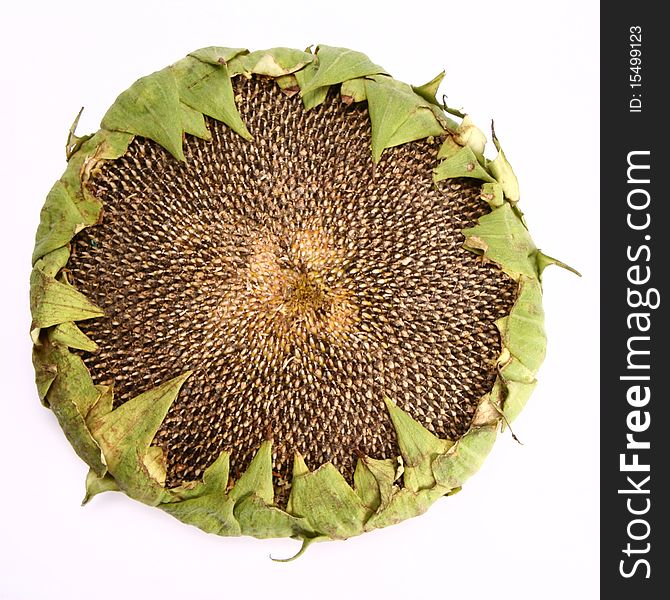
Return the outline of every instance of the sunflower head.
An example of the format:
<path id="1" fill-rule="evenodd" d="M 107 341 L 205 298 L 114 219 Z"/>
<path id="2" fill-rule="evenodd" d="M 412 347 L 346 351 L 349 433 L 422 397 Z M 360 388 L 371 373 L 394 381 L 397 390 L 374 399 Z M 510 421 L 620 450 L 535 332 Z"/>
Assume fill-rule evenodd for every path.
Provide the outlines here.
<path id="1" fill-rule="evenodd" d="M 90 466 L 87 497 L 112 488 L 161 508 L 184 521 L 221 535 L 292 536 L 305 540 L 345 538 L 422 513 L 436 498 L 457 491 L 489 452 L 500 424 L 512 420 L 527 400 L 544 354 L 540 276 L 550 259 L 536 249 L 518 211 L 518 183 L 495 135 L 496 159 L 484 158 L 485 137 L 466 116 L 460 120 L 434 97 L 443 75 L 418 88 L 397 81 L 361 53 L 320 45 L 313 53 L 283 48 L 253 52 L 240 49 L 206 48 L 136 82 L 116 99 L 94 136 L 68 139 L 68 168 L 47 197 L 37 235 L 31 284 L 35 370 L 40 398 L 53 410 L 75 450 Z"/>

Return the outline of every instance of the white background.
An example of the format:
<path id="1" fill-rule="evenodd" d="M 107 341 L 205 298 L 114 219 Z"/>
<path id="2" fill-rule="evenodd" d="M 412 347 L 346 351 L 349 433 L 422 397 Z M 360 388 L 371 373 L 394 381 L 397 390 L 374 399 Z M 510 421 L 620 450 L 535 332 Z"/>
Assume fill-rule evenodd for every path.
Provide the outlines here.
<path id="1" fill-rule="evenodd" d="M 0 312 L 2 320 L 0 419 L 0 596 L 3 600 L 174 597 L 226 598 L 243 592 L 247 598 L 418 598 L 589 599 L 598 597 L 598 265 L 598 45 L 598 1 L 568 0 L 559 3 L 480 1 L 327 2 L 323 1 L 114 2 L 23 2 L 1 10 L 0 58 L 2 134 L 2 288 Z M 95 132 L 107 106 L 137 78 L 175 61 L 196 48 L 213 45 L 259 49 L 274 46 L 304 47 L 318 42 L 361 50 L 399 79 L 420 85 L 446 67 L 443 89 L 452 106 L 464 106 L 483 129 L 495 117 L 496 131 L 520 180 L 523 209 L 537 246 L 581 270 L 583 279 L 552 267 L 544 276 L 548 355 L 531 401 L 513 427 L 523 446 L 504 433 L 484 466 L 456 496 L 439 501 L 424 516 L 344 542 L 313 545 L 296 563 L 278 564 L 268 558 L 292 556 L 300 545 L 292 540 L 225 539 L 206 534 L 118 494 L 104 494 L 80 509 L 86 469 L 71 449 L 50 412 L 41 407 L 34 388 L 29 339 L 28 280 L 34 233 L 46 193 L 65 168 L 64 146 L 67 130 L 81 105 L 86 107 L 78 132 Z"/>

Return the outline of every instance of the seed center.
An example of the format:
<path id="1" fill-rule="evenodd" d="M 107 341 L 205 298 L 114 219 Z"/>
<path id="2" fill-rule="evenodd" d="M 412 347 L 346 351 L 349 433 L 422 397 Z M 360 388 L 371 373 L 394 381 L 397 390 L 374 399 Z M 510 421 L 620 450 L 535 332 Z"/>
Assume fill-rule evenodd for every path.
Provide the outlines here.
<path id="1" fill-rule="evenodd" d="M 294 271 L 288 278 L 288 282 L 285 292 L 285 304 L 289 312 L 297 316 L 301 314 L 323 312 L 328 302 L 326 291 L 318 281 L 315 276 L 308 273 L 302 273 L 298 271 Z"/>
<path id="2" fill-rule="evenodd" d="M 345 273 L 347 254 L 335 245 L 325 229 L 318 227 L 303 227 L 280 239 L 270 236 L 259 235 L 246 269 L 239 273 L 244 279 L 246 301 L 244 305 L 255 314 L 254 319 L 264 323 L 267 331 L 273 331 L 280 337 L 303 338 L 310 335 L 333 339 L 328 341 L 336 343 L 339 337 L 351 331 L 356 321 L 358 311 L 352 300 L 351 284 Z"/>

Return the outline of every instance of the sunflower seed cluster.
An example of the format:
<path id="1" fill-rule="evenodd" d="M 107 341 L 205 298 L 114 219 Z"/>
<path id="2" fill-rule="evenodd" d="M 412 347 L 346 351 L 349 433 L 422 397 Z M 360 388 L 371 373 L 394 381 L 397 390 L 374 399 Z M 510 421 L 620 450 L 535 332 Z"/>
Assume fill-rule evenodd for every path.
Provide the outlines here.
<path id="1" fill-rule="evenodd" d="M 105 310 L 105 317 L 81 323 L 82 328 L 99 346 L 98 352 L 81 354 L 96 383 L 114 384 L 115 406 L 187 370 L 194 370 L 153 441 L 167 453 L 169 487 L 197 479 L 223 450 L 230 450 L 233 479 L 243 472 L 264 437 L 273 437 L 275 479 L 281 499 L 286 497 L 294 452 L 299 451 L 312 469 L 330 460 L 351 481 L 358 452 L 382 459 L 400 453 L 383 400 L 386 395 L 437 436 L 458 439 L 468 428 L 480 397 L 492 389 L 500 341 L 493 321 L 508 314 L 516 296 L 515 282 L 464 248 L 462 230 L 488 211 L 477 184 L 460 179 L 435 185 L 431 174 L 440 140 L 423 140 L 387 150 L 375 166 L 370 153 L 370 123 L 365 103 L 346 105 L 334 91 L 318 108 L 305 112 L 299 96 L 287 97 L 271 79 L 237 77 L 234 82 L 239 110 L 255 140 L 249 143 L 219 122 L 208 120 L 211 141 L 185 136 L 185 165 L 150 140 L 135 138 L 124 157 L 106 163 L 87 185 L 104 204 L 103 223 L 77 234 L 68 267 L 75 286 Z"/>

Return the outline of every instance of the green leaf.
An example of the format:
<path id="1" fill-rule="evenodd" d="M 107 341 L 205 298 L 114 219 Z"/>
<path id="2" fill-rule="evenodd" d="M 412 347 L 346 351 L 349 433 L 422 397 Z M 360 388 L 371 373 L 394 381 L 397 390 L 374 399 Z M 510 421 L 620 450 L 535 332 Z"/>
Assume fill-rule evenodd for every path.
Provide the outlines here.
<path id="1" fill-rule="evenodd" d="M 554 265 L 564 269 L 571 272 L 580 277 L 582 276 L 577 270 L 570 266 L 564 263 L 559 260 L 545 254 L 538 249 L 536 256 L 536 261 L 539 274 L 541 279 L 542 274 L 547 266 Z"/>
<path id="2" fill-rule="evenodd" d="M 377 74 L 386 74 L 383 68 L 371 62 L 367 56 L 359 52 L 343 48 L 320 45 L 316 50 L 318 69 L 302 90 L 303 95 L 322 87 L 337 84 L 347 80 Z"/>
<path id="3" fill-rule="evenodd" d="M 492 448 L 496 438 L 497 424 L 487 426 L 471 428 L 463 437 L 458 440 L 448 452 L 437 457 L 433 464 L 433 469 L 437 483 L 445 489 L 454 489 L 460 487 L 473 474 L 477 471 Z"/>
<path id="4" fill-rule="evenodd" d="M 501 405 L 503 409 L 506 423 L 511 423 L 518 415 L 525 406 L 537 383 L 533 373 L 528 369 L 516 358 L 509 354 L 509 359 L 500 367 L 499 376 L 491 393 L 501 398 Z"/>
<path id="5" fill-rule="evenodd" d="M 167 68 L 137 80 L 128 90 L 121 93 L 102 119 L 101 126 L 105 129 L 130 133 L 148 138 L 158 143 L 179 160 L 185 161 L 182 145 L 182 123 L 177 84 L 171 68 Z"/>
<path id="6" fill-rule="evenodd" d="M 71 321 L 83 320 L 101 316 L 105 313 L 71 286 L 60 282 L 43 272 L 42 268 L 44 264 L 43 259 L 39 259 L 32 271 L 30 281 L 30 303 L 32 318 L 31 330 L 33 330 Z"/>
<path id="7" fill-rule="evenodd" d="M 536 248 L 527 230 L 517 214 L 508 202 L 479 219 L 478 224 L 462 231 L 466 238 L 464 245 L 469 249 L 482 251 L 487 258 L 497 264 L 504 270 L 514 276 L 521 274 L 531 278 L 537 279 L 538 275 L 536 260 Z"/>
<path id="8" fill-rule="evenodd" d="M 225 64 L 237 56 L 240 55 L 248 54 L 249 50 L 242 48 L 232 48 L 213 46 L 203 48 L 190 53 L 188 56 L 194 57 L 203 62 L 215 65 Z"/>
<path id="9" fill-rule="evenodd" d="M 448 158 L 442 161 L 434 171 L 434 179 L 437 183 L 442 180 L 454 178 L 463 177 L 478 179 L 488 182 L 494 183 L 495 179 L 482 167 L 470 146 L 466 146 L 458 150 Z"/>
<path id="10" fill-rule="evenodd" d="M 33 264 L 48 253 L 68 244 L 75 234 L 85 227 L 86 220 L 79 211 L 71 197 L 64 182 L 58 181 L 54 185 L 48 195 L 40 215 L 40 222 L 37 230 L 35 246 L 33 254 Z"/>
<path id="11" fill-rule="evenodd" d="M 116 159 L 123 155 L 126 151 L 133 138 L 133 134 L 115 131 L 109 131 L 102 129 L 90 138 L 83 142 L 76 152 L 70 156 L 66 170 L 60 180 L 65 186 L 69 195 L 85 222 L 86 226 L 94 225 L 100 222 L 102 211 L 102 203 L 88 192 L 81 182 L 86 182 L 90 176 L 98 167 L 102 161 Z"/>
<path id="12" fill-rule="evenodd" d="M 84 416 L 86 421 L 87 427 L 91 429 L 96 421 L 100 419 L 112 411 L 114 394 L 113 393 L 113 385 L 97 385 L 95 386 L 99 393 L 98 399 Z"/>
<path id="13" fill-rule="evenodd" d="M 228 486 L 230 469 L 230 454 L 227 452 L 222 452 L 212 464 L 206 468 L 203 474 L 203 481 L 200 490 L 200 494 L 208 493 L 225 494 Z"/>
<path id="14" fill-rule="evenodd" d="M 486 202 L 487 202 L 492 209 L 498 208 L 504 204 L 504 198 L 501 186 L 497 183 L 485 183 L 482 185 L 480 197 Z"/>
<path id="15" fill-rule="evenodd" d="M 256 74 L 274 77 L 278 77 L 289 74 L 294 73 L 314 60 L 314 56 L 306 52 L 289 48 L 279 47 L 266 50 L 262 50 L 251 52 L 250 54 L 238 56 L 235 62 L 230 64 L 230 69 L 231 75 L 239 73 Z"/>
<path id="16" fill-rule="evenodd" d="M 181 102 L 180 104 L 182 113 L 182 127 L 185 132 L 205 140 L 210 140 L 212 136 L 205 122 L 204 115 Z"/>
<path id="17" fill-rule="evenodd" d="M 167 475 L 167 463 L 165 455 L 161 448 L 154 446 L 150 446 L 144 456 L 142 462 L 150 478 L 158 482 L 164 488 Z"/>
<path id="18" fill-rule="evenodd" d="M 87 336 L 72 322 L 66 322 L 57 325 L 51 333 L 51 339 L 55 342 L 71 348 L 92 352 L 96 351 L 98 348 L 97 344 Z"/>
<path id="19" fill-rule="evenodd" d="M 240 116 L 235 103 L 233 88 L 227 65 L 222 64 L 214 65 L 203 62 L 189 55 L 170 67 L 178 86 L 178 95 L 182 102 L 197 111 L 220 121 L 247 140 L 251 141 L 252 137 Z"/>
<path id="20" fill-rule="evenodd" d="M 188 482 L 176 487 L 170 489 L 170 497 L 165 500 L 165 502 L 173 502 L 197 498 L 207 495 L 225 496 L 228 487 L 229 481 L 230 454 L 224 450 L 211 465 L 204 470 L 202 480 L 197 482 Z"/>
<path id="21" fill-rule="evenodd" d="M 397 465 L 394 459 L 375 459 L 368 457 L 358 459 L 354 475 L 354 488 L 356 493 L 367 508 L 375 511 L 386 506 L 397 489 L 394 485 L 396 479 Z"/>
<path id="22" fill-rule="evenodd" d="M 333 539 L 344 539 L 361 533 L 369 512 L 338 470 L 329 462 L 312 472 L 303 472 L 304 461 L 296 470 L 294 462 L 294 471 L 288 511 L 295 516 L 306 519 L 314 531 L 321 535 L 326 535 Z"/>
<path id="23" fill-rule="evenodd" d="M 275 81 L 281 90 L 289 97 L 291 97 L 300 91 L 300 90 L 297 78 L 295 74 L 288 74 L 276 78 Z"/>
<path id="24" fill-rule="evenodd" d="M 424 513 L 438 498 L 445 494 L 445 490 L 438 487 L 434 487 L 414 492 L 406 488 L 397 491 L 391 498 L 389 502 L 385 507 L 374 514 L 367 522 L 365 526 L 366 531 L 389 526 Z"/>
<path id="25" fill-rule="evenodd" d="M 155 456 L 151 455 L 151 462 L 146 460 L 150 445 L 181 387 L 192 372 L 187 372 L 132 399 L 105 415 L 91 422 L 92 434 L 102 449 L 110 472 L 124 491 L 132 497 L 148 504 L 157 505 L 165 495 L 165 490 L 158 480 L 151 476 L 150 465 L 155 463 Z"/>
<path id="26" fill-rule="evenodd" d="M 319 105 L 324 102 L 328 94 L 329 86 L 322 86 L 305 93 L 303 90 L 307 87 L 308 83 L 314 76 L 318 68 L 316 63 L 312 63 L 294 74 L 298 84 L 302 92 L 301 95 L 304 107 L 307 111 Z"/>
<path id="27" fill-rule="evenodd" d="M 501 185 L 506 198 L 513 203 L 517 203 L 520 197 L 518 181 L 516 176 L 502 149 L 498 139 L 494 132 L 492 136 L 495 145 L 498 151 L 498 156 L 488 164 L 488 168 L 495 179 Z"/>
<path id="28" fill-rule="evenodd" d="M 224 495 L 218 496 L 211 494 L 207 494 L 200 497 L 169 503 L 160 504 L 159 508 L 185 523 L 193 525 L 208 533 L 224 536 L 241 536 L 241 528 L 233 514 L 234 502 Z"/>
<path id="29" fill-rule="evenodd" d="M 88 430 L 84 417 L 97 400 L 100 394 L 93 384 L 91 377 L 81 358 L 71 353 L 64 347 L 51 342 L 48 338 L 43 338 L 42 343 L 34 348 L 33 358 L 36 368 L 38 387 L 44 395 L 45 404 L 52 410 L 71 445 L 79 456 L 97 473 L 101 475 L 105 472 L 105 464 L 100 448 Z M 53 378 L 47 387 L 44 377 L 46 373 L 54 374 Z"/>
<path id="30" fill-rule="evenodd" d="M 196 526 L 205 531 L 219 535 L 241 535 L 241 529 L 232 512 L 236 502 L 225 493 L 228 488 L 230 456 L 228 452 L 222 452 L 219 456 L 204 472 L 202 481 L 192 486 L 184 485 L 178 488 L 171 489 L 169 495 L 159 507 L 184 522 Z"/>
<path id="31" fill-rule="evenodd" d="M 359 78 L 345 81 L 341 84 L 340 93 L 344 102 L 345 98 L 349 99 L 348 102 L 360 102 L 366 100 L 365 79 Z"/>
<path id="32" fill-rule="evenodd" d="M 69 160 L 74 153 L 79 149 L 84 142 L 92 137 L 91 135 L 77 136 L 75 132 L 84 109 L 84 107 L 82 107 L 75 118 L 69 130 L 66 145 L 66 159 Z"/>
<path id="33" fill-rule="evenodd" d="M 262 538 L 304 535 L 307 530 L 301 520 L 275 507 L 269 506 L 266 500 L 273 493 L 268 490 L 266 469 L 268 461 L 271 457 L 271 442 L 265 442 L 254 457 L 255 465 L 251 465 L 230 493 L 226 494 L 229 475 L 229 454 L 225 452 L 204 472 L 203 481 L 190 488 L 185 486 L 170 490 L 170 498 L 159 507 L 182 521 L 196 526 L 206 531 L 220 535 L 251 535 Z M 258 490 L 265 498 L 259 497 Z"/>
<path id="34" fill-rule="evenodd" d="M 115 159 L 123 156 L 134 137 L 131 133 L 101 129 L 94 135 L 82 144 L 80 148 L 70 157 L 67 168 L 61 179 L 66 186 L 79 211 L 86 219 L 86 225 L 93 225 L 99 223 L 101 203 L 82 188 L 82 182 L 86 182 L 90 176 L 99 166 L 102 161 Z"/>
<path id="35" fill-rule="evenodd" d="M 537 279 L 522 276 L 519 281 L 519 295 L 510 313 L 504 322 L 498 326 L 501 331 L 502 344 L 532 373 L 536 373 L 543 361 L 546 351 L 546 338 L 544 328 L 544 314 L 541 301 L 542 297 L 541 285 Z"/>
<path id="36" fill-rule="evenodd" d="M 384 399 L 395 430 L 398 443 L 404 464 L 403 480 L 406 488 L 413 492 L 433 487 L 435 482 L 431 468 L 431 464 L 436 455 L 446 452 L 453 444 L 451 440 L 442 440 L 434 435 L 387 398 Z"/>
<path id="37" fill-rule="evenodd" d="M 40 270 L 47 276 L 51 278 L 55 278 L 61 270 L 61 269 L 65 267 L 70 257 L 70 251 L 69 247 L 62 247 L 47 254 L 40 259 Z"/>
<path id="38" fill-rule="evenodd" d="M 109 491 L 120 491 L 116 481 L 107 473 L 101 476 L 97 475 L 93 469 L 90 469 L 87 475 L 85 486 L 86 488 L 86 492 L 82 504 L 83 505 L 87 504 L 93 497 L 101 493 Z"/>
<path id="39" fill-rule="evenodd" d="M 415 93 L 409 85 L 398 82 L 388 77 L 377 77 L 373 80 L 365 80 L 365 85 L 372 130 L 372 152 L 374 161 L 378 163 L 384 149 L 426 137 L 443 135 L 444 131 L 428 103 Z"/>
<path id="40" fill-rule="evenodd" d="M 243 535 L 249 535 L 259 538 L 289 537 L 302 536 L 310 533 L 309 527 L 305 519 L 295 517 L 276 507 L 270 506 L 260 497 L 256 494 L 248 494 L 235 503 L 233 513 Z"/>
<path id="41" fill-rule="evenodd" d="M 42 344 L 33 346 L 32 355 L 32 360 L 35 373 L 35 381 L 38 392 L 38 396 L 41 402 L 46 406 L 48 406 L 45 400 L 49 389 L 56 377 L 57 373 L 57 367 L 54 361 L 52 361 L 44 354 L 44 350 Z"/>
<path id="42" fill-rule="evenodd" d="M 272 474 L 272 442 L 267 440 L 262 442 L 259 448 L 246 471 L 241 476 L 229 494 L 232 499 L 236 501 L 248 494 L 254 494 L 268 504 L 272 504 L 274 496 L 274 492 Z"/>
<path id="43" fill-rule="evenodd" d="M 436 96 L 439 87 L 445 76 L 445 70 L 438 74 L 438 75 L 428 82 L 420 86 L 412 86 L 413 91 L 428 102 L 437 106 L 442 107 L 441 103 L 437 101 Z"/>

